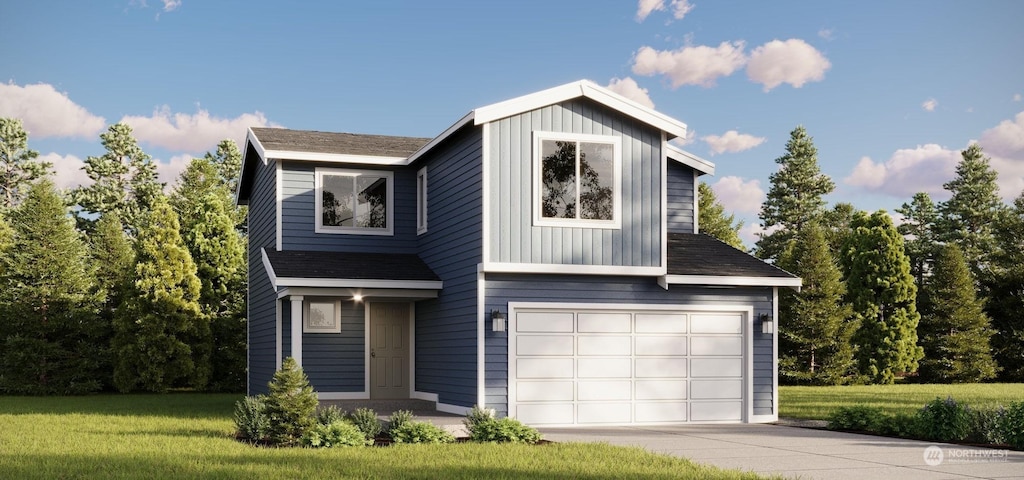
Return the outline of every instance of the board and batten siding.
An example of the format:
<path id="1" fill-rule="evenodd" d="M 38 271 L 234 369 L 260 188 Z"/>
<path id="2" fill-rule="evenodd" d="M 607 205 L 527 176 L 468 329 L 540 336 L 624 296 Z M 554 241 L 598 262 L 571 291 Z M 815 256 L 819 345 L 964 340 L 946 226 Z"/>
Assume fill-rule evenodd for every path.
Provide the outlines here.
<path id="1" fill-rule="evenodd" d="M 669 233 L 694 233 L 694 207 L 696 196 L 694 189 L 694 180 L 695 170 L 689 166 L 683 165 L 675 161 L 669 161 L 667 171 L 667 228 Z"/>
<path id="2" fill-rule="evenodd" d="M 410 167 L 412 172 L 427 166 L 428 232 L 416 237 L 419 256 L 445 283 L 437 298 L 415 302 L 415 391 L 437 394 L 439 403 L 468 407 L 477 403 L 477 266 L 482 260 L 482 198 L 481 127 L 465 127 Z M 411 218 L 408 225 L 416 225 Z"/>
<path id="3" fill-rule="evenodd" d="M 732 288 L 714 288 L 674 285 L 667 291 L 661 288 L 653 278 L 635 277 L 496 274 L 487 274 L 485 282 L 485 311 L 499 310 L 507 313 L 509 302 L 588 303 L 597 306 L 601 304 L 698 305 L 735 305 L 739 307 L 753 306 L 755 318 L 762 313 L 772 315 L 772 287 Z M 485 336 L 485 391 L 487 407 L 496 409 L 501 415 L 507 415 L 508 389 L 508 333 L 487 330 Z M 771 334 L 763 334 L 756 327 L 752 333 L 753 359 L 753 385 L 752 398 L 754 415 L 771 415 L 773 406 L 773 339 Z"/>
<path id="4" fill-rule="evenodd" d="M 249 394 L 253 395 L 267 392 L 267 385 L 276 370 L 276 293 L 263 266 L 261 248 L 272 250 L 276 245 L 276 165 L 272 162 L 265 165 L 259 161 L 253 182 L 248 212 L 248 309 L 247 313 L 248 359 L 247 389 Z"/>
<path id="5" fill-rule="evenodd" d="M 374 235 L 315 233 L 315 171 L 316 167 L 347 170 L 375 170 L 364 165 L 322 164 L 304 162 L 284 161 L 282 171 L 282 250 L 374 252 L 414 253 L 416 248 L 415 213 L 415 172 L 408 169 L 380 169 L 394 172 L 394 193 L 393 218 L 394 226 L 392 235 Z"/>
<path id="6" fill-rule="evenodd" d="M 485 135 L 489 135 L 488 169 L 489 217 L 489 262 L 516 263 L 656 267 L 661 264 L 661 184 L 662 140 L 660 131 L 586 99 L 575 99 L 488 123 Z M 533 191 L 533 135 L 535 131 L 577 133 L 616 136 L 622 140 L 621 229 L 549 227 L 533 225 L 533 208 L 538 194 Z"/>

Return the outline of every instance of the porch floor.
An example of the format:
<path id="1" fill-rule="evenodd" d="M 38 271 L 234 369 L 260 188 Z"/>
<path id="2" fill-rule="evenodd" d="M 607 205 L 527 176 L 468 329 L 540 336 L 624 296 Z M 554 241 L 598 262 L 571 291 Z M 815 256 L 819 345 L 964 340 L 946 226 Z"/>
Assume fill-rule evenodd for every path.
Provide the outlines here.
<path id="1" fill-rule="evenodd" d="M 323 400 L 319 402 L 321 406 L 333 405 L 346 412 L 350 413 L 359 408 L 371 408 L 377 413 L 380 420 L 387 422 L 394 411 L 401 410 L 408 410 L 412 412 L 416 421 L 427 421 L 443 428 L 457 437 L 469 436 L 462 422 L 465 417 L 449 413 L 437 411 L 434 402 L 423 400 L 401 400 Z"/>

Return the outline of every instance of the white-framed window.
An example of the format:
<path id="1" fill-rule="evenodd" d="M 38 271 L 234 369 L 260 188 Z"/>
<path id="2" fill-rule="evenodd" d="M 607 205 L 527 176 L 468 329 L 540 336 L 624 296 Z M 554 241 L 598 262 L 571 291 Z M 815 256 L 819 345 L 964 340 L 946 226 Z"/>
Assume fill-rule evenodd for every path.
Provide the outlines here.
<path id="1" fill-rule="evenodd" d="M 423 167 L 417 172 L 416 181 L 416 189 L 417 207 L 416 212 L 417 234 L 421 234 L 427 232 L 427 221 L 428 217 L 427 202 L 428 198 L 427 193 L 427 167 Z"/>
<path id="2" fill-rule="evenodd" d="M 621 228 L 621 138 L 616 136 L 547 132 L 534 132 L 533 158 L 534 190 L 534 224 L 545 226 L 608 228 Z"/>
<path id="3" fill-rule="evenodd" d="M 388 171 L 317 168 L 315 172 L 315 232 L 320 233 L 335 233 L 377 235 L 393 235 L 393 173 Z"/>
<path id="4" fill-rule="evenodd" d="M 305 301 L 303 316 L 303 333 L 341 333 L 341 301 L 336 299 L 310 299 Z"/>

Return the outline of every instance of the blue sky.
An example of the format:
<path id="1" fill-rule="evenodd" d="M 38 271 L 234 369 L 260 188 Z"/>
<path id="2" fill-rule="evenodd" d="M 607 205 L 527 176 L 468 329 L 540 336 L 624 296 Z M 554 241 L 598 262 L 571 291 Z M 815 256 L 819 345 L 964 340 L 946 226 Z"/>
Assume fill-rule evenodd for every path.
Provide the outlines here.
<path id="1" fill-rule="evenodd" d="M 30 146 L 58 166 L 57 182 L 66 187 L 82 181 L 81 159 L 103 153 L 98 136 L 111 122 L 131 123 L 144 150 L 159 160 L 165 180 L 172 180 L 190 157 L 211 150 L 222 137 L 243 138 L 247 126 L 276 125 L 290 128 L 433 137 L 474 108 L 583 78 L 605 85 L 687 123 L 692 131 L 683 148 L 716 163 L 717 175 L 706 178 L 727 206 L 748 222 L 743 237 L 752 245 L 760 202 L 791 130 L 801 123 L 815 139 L 822 169 L 838 184 L 829 200 L 851 202 L 862 209 L 894 209 L 921 190 L 943 200 L 942 183 L 951 179 L 959 150 L 979 140 L 999 172 L 1003 198 L 1015 198 L 1024 187 L 1024 4 L 1018 1 L 713 2 L 709 0 L 574 1 L 294 2 L 156 0 L 36 1 L 0 3 L 2 59 L 0 63 L 0 116 L 22 117 L 30 133 Z"/>

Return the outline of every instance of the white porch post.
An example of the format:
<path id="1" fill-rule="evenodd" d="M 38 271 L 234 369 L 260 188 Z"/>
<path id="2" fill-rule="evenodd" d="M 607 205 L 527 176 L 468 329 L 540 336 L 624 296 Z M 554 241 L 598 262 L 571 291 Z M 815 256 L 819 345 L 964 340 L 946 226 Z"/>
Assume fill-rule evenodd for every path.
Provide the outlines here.
<path id="1" fill-rule="evenodd" d="M 291 356 L 301 368 L 302 362 L 302 343 L 303 307 L 302 309 L 303 296 L 296 296 L 294 295 L 289 297 L 291 304 Z"/>

